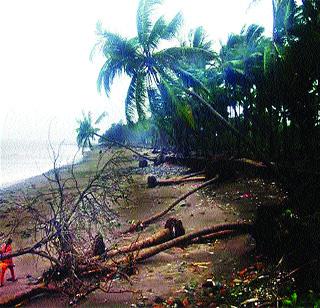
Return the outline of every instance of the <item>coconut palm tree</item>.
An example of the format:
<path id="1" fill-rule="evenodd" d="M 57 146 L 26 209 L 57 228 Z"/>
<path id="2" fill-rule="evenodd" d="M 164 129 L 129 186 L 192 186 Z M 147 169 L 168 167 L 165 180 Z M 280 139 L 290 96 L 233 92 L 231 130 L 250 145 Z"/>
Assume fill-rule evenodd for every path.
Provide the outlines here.
<path id="1" fill-rule="evenodd" d="M 77 141 L 78 147 L 83 149 L 81 150 L 83 150 L 88 147 L 92 150 L 92 141 L 98 136 L 99 128 L 94 128 L 92 121 L 91 113 L 85 114 L 83 111 L 83 119 L 81 120 L 77 120 L 79 126 L 76 130 L 77 134 Z M 95 124 L 99 124 L 98 123 L 99 118 L 95 123 Z"/>
<path id="2" fill-rule="evenodd" d="M 96 137 L 104 141 L 115 145 L 121 147 L 125 148 L 142 158 L 151 161 L 155 161 L 155 159 L 145 156 L 128 146 L 120 142 L 113 140 L 102 135 L 98 133 L 100 129 L 93 126 L 99 124 L 100 121 L 105 117 L 106 113 L 102 113 L 94 123 L 93 122 L 90 111 L 87 115 L 83 112 L 83 118 L 77 121 L 80 126 L 76 129 L 77 135 L 77 143 L 79 148 L 82 148 L 82 151 L 88 147 L 91 149 L 93 148 L 92 143 Z"/>
<path id="3" fill-rule="evenodd" d="M 125 101 L 126 116 L 129 123 L 139 120 L 144 120 L 153 109 L 153 102 L 151 94 L 157 91 L 160 95 L 164 92 L 174 94 L 177 90 L 183 91 L 184 95 L 206 106 L 213 115 L 235 133 L 240 134 L 214 107 L 213 103 L 208 101 L 209 92 L 203 84 L 184 68 L 179 65 L 182 60 L 193 62 L 198 58 L 209 64 L 218 60 L 217 54 L 205 48 L 200 44 L 196 47 L 171 47 L 160 50 L 159 46 L 164 41 L 168 41 L 175 37 L 182 22 L 182 16 L 179 12 L 172 20 L 167 23 L 162 15 L 153 23 L 152 16 L 157 5 L 161 4 L 161 0 L 140 0 L 138 5 L 136 21 L 137 27 L 137 37 L 126 39 L 119 35 L 102 30 L 99 24 L 97 28 L 100 39 L 100 48 L 106 60 L 100 71 L 97 82 L 99 91 L 103 88 L 108 96 L 113 81 L 116 76 L 123 74 L 129 76 L 131 80 Z M 178 100 L 173 100 L 178 104 Z"/>

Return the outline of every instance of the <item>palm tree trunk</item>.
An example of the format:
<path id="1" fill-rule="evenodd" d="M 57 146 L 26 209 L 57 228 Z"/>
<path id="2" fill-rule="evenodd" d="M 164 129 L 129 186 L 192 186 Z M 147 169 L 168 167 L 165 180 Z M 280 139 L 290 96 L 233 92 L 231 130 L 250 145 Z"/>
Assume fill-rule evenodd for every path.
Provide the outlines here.
<path id="1" fill-rule="evenodd" d="M 207 235 L 212 234 L 211 239 L 215 236 L 213 235 L 221 236 L 221 231 L 236 231 L 244 233 L 251 233 L 252 231 L 253 225 L 248 223 L 232 223 L 228 224 L 216 225 L 203 229 L 192 232 L 188 234 L 183 235 L 161 244 L 157 245 L 153 247 L 144 249 L 139 253 L 135 259 L 135 262 L 140 262 L 161 252 L 176 246 L 191 242 L 192 244 L 192 240 L 200 238 Z M 127 261 L 127 257 L 124 257 L 116 262 L 122 264 Z"/>

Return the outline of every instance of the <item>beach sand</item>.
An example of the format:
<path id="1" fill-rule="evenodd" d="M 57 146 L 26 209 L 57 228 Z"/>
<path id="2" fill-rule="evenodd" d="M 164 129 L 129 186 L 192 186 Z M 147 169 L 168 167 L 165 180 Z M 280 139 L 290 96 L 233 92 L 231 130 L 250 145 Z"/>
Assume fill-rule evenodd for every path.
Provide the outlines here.
<path id="1" fill-rule="evenodd" d="M 194 245 L 183 248 L 174 248 L 163 252 L 147 260 L 142 264 L 138 266 L 138 273 L 131 277 L 133 285 L 129 285 L 124 281 L 115 281 L 113 290 L 131 289 L 132 292 L 106 294 L 98 291 L 90 295 L 82 305 L 86 307 L 102 306 L 107 307 L 128 307 L 133 303 L 144 301 L 151 301 L 157 296 L 178 296 L 184 294 L 184 286 L 192 280 L 200 282 L 213 277 L 217 279 L 230 276 L 234 270 L 239 270 L 250 263 L 253 256 L 254 244 L 251 238 L 246 235 L 242 235 L 208 245 Z M 252 221 L 258 204 L 265 201 L 263 196 L 277 193 L 272 186 L 253 180 L 240 179 L 232 183 L 227 183 L 218 187 L 213 186 L 190 196 L 172 211 L 158 222 L 145 230 L 139 237 L 148 236 L 161 228 L 169 217 L 175 217 L 182 220 L 187 232 L 206 227 L 214 224 L 236 222 L 240 220 Z M 128 226 L 127 220 L 141 220 L 166 208 L 174 200 L 197 185 L 193 183 L 148 189 L 146 184 L 148 175 L 153 174 L 163 178 L 176 176 L 185 173 L 189 168 L 165 164 L 156 167 L 138 168 L 138 163 L 129 152 L 124 153 L 129 162 L 122 165 L 124 172 L 132 173 L 132 181 L 128 187 L 129 204 L 116 208 L 121 224 L 124 229 Z M 33 256 L 26 255 L 15 259 L 17 276 L 21 281 L 15 284 L 8 282 L 4 288 L 0 289 L 0 299 L 5 294 L 12 293 L 26 286 L 26 275 L 30 274 L 36 278 L 48 266 L 48 262 Z M 43 177 L 37 176 L 2 190 L 0 196 L 2 201 L 1 206 L 2 212 L 10 211 L 7 201 L 20 195 L 22 191 L 29 192 L 46 189 L 47 183 Z M 67 306 L 68 299 L 58 294 L 57 296 L 44 296 L 25 305 L 32 307 L 58 307 Z M 97 151 L 88 155 L 87 159 L 78 165 L 79 175 L 86 175 L 92 171 L 98 157 Z M 34 241 L 33 237 L 23 238 L 24 229 L 17 229 L 14 238 L 14 250 L 30 244 Z M 255 198 L 246 200 L 238 198 L 239 193 L 244 193 L 249 191 L 255 194 Z M 1 221 L 1 227 L 7 228 L 6 216 Z M 28 221 L 24 220 L 23 228 L 28 228 Z M 201 267 L 195 266 L 200 262 L 204 262 L 205 266 Z M 110 150 L 110 155 L 114 154 L 116 150 Z M 124 242 L 132 241 L 133 237 Z"/>

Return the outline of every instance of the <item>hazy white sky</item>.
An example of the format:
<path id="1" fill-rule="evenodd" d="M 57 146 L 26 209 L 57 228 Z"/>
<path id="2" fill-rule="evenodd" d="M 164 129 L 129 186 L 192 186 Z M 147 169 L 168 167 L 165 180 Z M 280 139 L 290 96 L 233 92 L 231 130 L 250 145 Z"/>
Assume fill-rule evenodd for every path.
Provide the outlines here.
<path id="1" fill-rule="evenodd" d="M 81 117 L 81 112 L 92 110 L 94 117 L 105 111 L 109 112 L 103 126 L 124 118 L 124 98 L 127 87 L 127 79 L 121 79 L 114 84 L 111 97 L 107 98 L 104 94 L 99 95 L 96 89 L 97 75 L 103 59 L 97 57 L 89 61 L 90 52 L 97 39 L 95 32 L 95 24 L 100 20 L 105 28 L 128 37 L 136 35 L 135 17 L 138 0 L 12 0 L 8 1 L 0 0 L 0 36 L 1 40 L 0 63 L 0 100 L 1 104 L 0 121 L 0 139 L 11 139 L 48 140 L 49 125 L 51 128 L 51 138 L 59 140 L 75 140 L 76 119 Z M 185 27 L 190 28 L 203 25 L 212 39 L 217 43 L 221 40 L 225 41 L 229 32 L 239 32 L 244 24 L 257 23 L 264 25 L 269 34 L 271 30 L 272 18 L 271 0 L 262 0 L 249 9 L 250 0 L 165 0 L 161 11 L 169 18 L 180 10 L 184 13 Z"/>

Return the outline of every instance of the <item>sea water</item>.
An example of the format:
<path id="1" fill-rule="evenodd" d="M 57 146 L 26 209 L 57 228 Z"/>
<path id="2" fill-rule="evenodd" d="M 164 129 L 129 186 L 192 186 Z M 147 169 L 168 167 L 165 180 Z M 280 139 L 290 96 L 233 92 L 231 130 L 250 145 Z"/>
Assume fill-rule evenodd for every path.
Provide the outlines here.
<path id="1" fill-rule="evenodd" d="M 56 143 L 50 144 L 49 142 L 21 140 L 1 140 L 0 145 L 0 188 L 3 188 L 31 177 L 39 175 L 54 168 L 53 164 L 55 158 L 57 167 L 58 167 L 80 161 L 82 156 L 76 144 L 68 143 Z"/>

